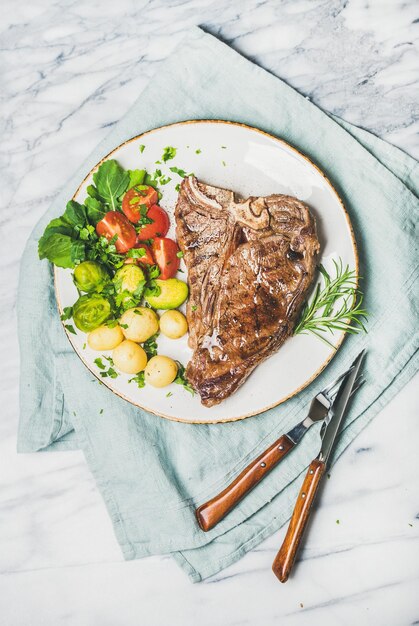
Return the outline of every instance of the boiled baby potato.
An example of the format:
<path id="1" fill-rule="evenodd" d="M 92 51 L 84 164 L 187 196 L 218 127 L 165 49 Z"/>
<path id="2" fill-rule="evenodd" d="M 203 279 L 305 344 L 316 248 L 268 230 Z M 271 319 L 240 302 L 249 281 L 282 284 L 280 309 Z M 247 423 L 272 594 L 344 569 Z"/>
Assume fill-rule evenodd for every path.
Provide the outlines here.
<path id="1" fill-rule="evenodd" d="M 168 310 L 161 316 L 159 321 L 160 329 L 163 334 L 169 338 L 173 339 L 177 339 L 181 337 L 186 333 L 188 329 L 188 325 L 185 316 L 180 312 L 176 310 Z"/>
<path id="2" fill-rule="evenodd" d="M 143 348 L 133 341 L 125 340 L 114 349 L 112 356 L 115 367 L 122 372 L 129 374 L 136 374 L 145 369 L 147 362 L 147 356 Z"/>
<path id="3" fill-rule="evenodd" d="M 89 333 L 87 338 L 87 342 L 90 348 L 98 351 L 109 350 L 113 349 L 123 341 L 124 337 L 122 330 L 119 326 L 112 327 L 112 328 L 106 325 L 102 325 Z"/>
<path id="4" fill-rule="evenodd" d="M 137 342 L 144 342 L 159 331 L 159 322 L 157 314 L 149 308 L 145 307 L 136 307 L 126 311 L 120 319 L 120 323 L 124 336 L 128 339 Z"/>
<path id="5" fill-rule="evenodd" d="M 146 301 L 155 309 L 176 309 L 185 301 L 188 296 L 188 288 L 187 284 L 180 280 L 175 278 L 170 278 L 165 280 L 157 279 L 154 282 L 157 289 L 153 288 L 146 289 L 145 294 Z"/>
<path id="6" fill-rule="evenodd" d="M 172 359 L 166 356 L 157 355 L 151 358 L 145 369 L 145 381 L 154 387 L 160 388 L 168 385 L 174 381 L 177 375 L 178 368 L 176 362 Z"/>

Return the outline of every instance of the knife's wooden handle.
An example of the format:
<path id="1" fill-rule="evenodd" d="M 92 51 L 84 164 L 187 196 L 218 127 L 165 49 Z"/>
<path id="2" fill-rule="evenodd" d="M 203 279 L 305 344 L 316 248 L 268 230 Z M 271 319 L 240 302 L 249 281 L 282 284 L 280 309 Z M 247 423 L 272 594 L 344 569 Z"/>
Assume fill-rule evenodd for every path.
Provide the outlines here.
<path id="1" fill-rule="evenodd" d="M 296 556 L 301 539 L 308 521 L 312 505 L 322 476 L 325 470 L 325 462 L 316 459 L 311 462 L 298 497 L 289 525 L 284 541 L 273 563 L 272 570 L 281 582 L 286 582 L 289 576 Z"/>
<path id="2" fill-rule="evenodd" d="M 199 507 L 196 511 L 197 520 L 202 530 L 207 531 L 214 527 L 217 523 L 227 515 L 231 510 L 254 486 L 258 484 L 277 463 L 295 446 L 294 442 L 285 435 L 283 435 L 277 440 L 270 447 L 244 469 L 235 480 L 220 493 L 204 504 Z"/>

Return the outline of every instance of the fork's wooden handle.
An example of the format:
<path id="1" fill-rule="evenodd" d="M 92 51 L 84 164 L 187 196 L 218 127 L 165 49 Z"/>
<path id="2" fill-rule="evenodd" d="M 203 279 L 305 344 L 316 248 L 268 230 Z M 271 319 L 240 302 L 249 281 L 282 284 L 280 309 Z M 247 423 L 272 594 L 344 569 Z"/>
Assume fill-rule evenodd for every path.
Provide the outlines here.
<path id="1" fill-rule="evenodd" d="M 295 446 L 294 442 L 285 435 L 283 435 L 277 440 L 270 447 L 244 469 L 235 480 L 220 493 L 204 504 L 199 507 L 196 511 L 197 520 L 202 530 L 207 531 L 214 527 L 220 520 L 224 518 L 239 501 L 268 474 L 278 462 Z"/>
<path id="2" fill-rule="evenodd" d="M 306 526 L 308 521 L 312 505 L 321 479 L 325 470 L 325 463 L 316 459 L 311 462 L 298 497 L 289 525 L 284 541 L 276 557 L 272 566 L 273 572 L 278 578 L 283 583 L 287 581 L 290 573 Z"/>

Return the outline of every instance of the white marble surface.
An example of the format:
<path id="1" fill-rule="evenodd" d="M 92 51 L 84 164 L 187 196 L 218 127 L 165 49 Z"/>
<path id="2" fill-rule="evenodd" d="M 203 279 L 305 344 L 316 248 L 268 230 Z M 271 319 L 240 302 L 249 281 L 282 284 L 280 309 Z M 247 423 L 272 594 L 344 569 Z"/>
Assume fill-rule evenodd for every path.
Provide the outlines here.
<path id="1" fill-rule="evenodd" d="M 64 181 L 125 111 L 190 25 L 201 24 L 289 82 L 321 106 L 388 139 L 418 158 L 419 94 L 418 10 L 415 2 L 343 0 L 242 1 L 180 0 L 129 1 L 6 0 L 2 5 L 1 58 L 3 109 L 0 146 L 2 174 L 0 218 L 2 237 L 0 341 L 3 349 L 0 382 L 3 411 L 0 427 L 0 626 L 99 625 L 189 626 L 198 622 L 205 626 L 326 624 L 394 626 L 419 623 L 419 508 L 417 478 L 419 470 L 417 376 L 354 442 L 334 469 L 324 491 L 293 579 L 281 586 L 269 570 L 284 533 L 285 528 L 239 562 L 211 580 L 193 587 L 168 556 L 123 563 L 103 504 L 80 453 L 15 455 L 18 408 L 18 360 L 14 313 L 19 258 L 29 232 Z"/>

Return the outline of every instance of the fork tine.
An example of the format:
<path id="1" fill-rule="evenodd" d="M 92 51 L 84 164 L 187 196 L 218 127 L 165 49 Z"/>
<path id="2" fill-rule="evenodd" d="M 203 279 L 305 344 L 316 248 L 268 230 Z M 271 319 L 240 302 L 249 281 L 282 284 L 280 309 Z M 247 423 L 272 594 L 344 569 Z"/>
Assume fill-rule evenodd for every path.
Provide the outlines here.
<path id="1" fill-rule="evenodd" d="M 324 396 L 328 396 L 329 392 L 348 374 L 351 372 L 354 366 L 352 365 L 349 369 L 342 374 L 335 380 L 324 388 L 320 393 L 326 395 Z"/>
<path id="2" fill-rule="evenodd" d="M 366 381 L 365 377 L 361 374 L 357 378 L 354 384 L 354 386 L 350 395 L 352 396 Z M 337 394 L 337 389 L 333 394 L 329 395 L 329 398 L 332 403 Z"/>

